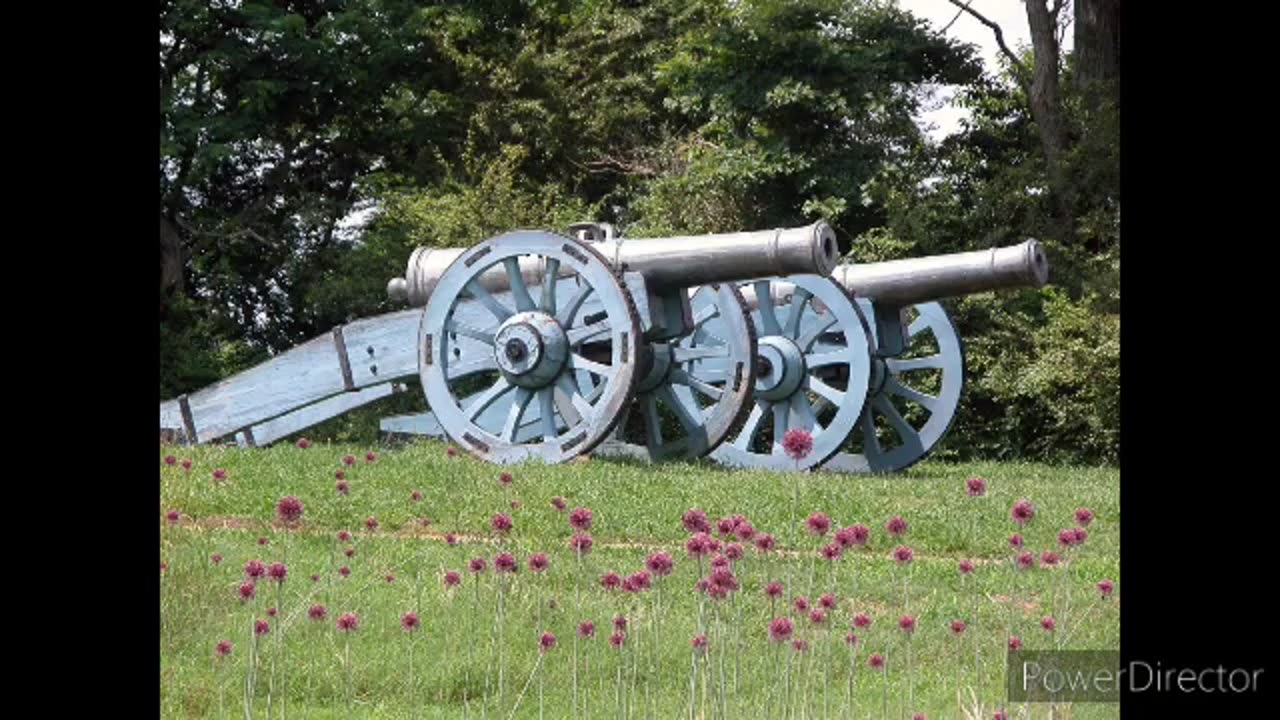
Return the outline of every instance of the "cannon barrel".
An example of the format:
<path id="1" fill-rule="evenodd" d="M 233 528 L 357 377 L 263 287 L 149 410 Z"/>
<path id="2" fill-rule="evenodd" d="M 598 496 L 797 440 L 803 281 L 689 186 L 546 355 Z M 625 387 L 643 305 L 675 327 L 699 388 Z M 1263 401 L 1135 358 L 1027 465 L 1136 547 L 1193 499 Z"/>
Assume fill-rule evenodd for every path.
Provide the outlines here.
<path id="1" fill-rule="evenodd" d="M 823 221 L 804 227 L 748 232 L 658 238 L 609 238 L 593 244 L 617 271 L 637 271 L 656 290 L 685 288 L 720 282 L 733 282 L 765 277 L 799 274 L 829 275 L 836 266 L 838 251 L 834 231 Z M 405 278 L 392 278 L 387 287 L 389 297 L 416 306 L 425 306 L 437 281 L 453 261 L 466 250 L 461 248 L 435 249 L 421 246 L 410 255 Z M 479 281 L 488 290 L 496 292 L 508 289 L 506 271 L 496 266 L 480 276 Z M 544 269 L 540 261 L 530 258 L 521 262 L 521 270 L 527 285 L 542 283 Z M 561 268 L 561 276 L 571 275 L 572 269 Z"/>
<path id="2" fill-rule="evenodd" d="M 833 278 L 856 297 L 865 297 L 890 306 L 905 306 L 964 295 L 1017 287 L 1042 287 L 1048 280 L 1048 262 L 1042 245 L 1037 240 L 1027 240 L 1021 244 L 984 250 L 864 264 L 840 264 L 833 273 Z"/>

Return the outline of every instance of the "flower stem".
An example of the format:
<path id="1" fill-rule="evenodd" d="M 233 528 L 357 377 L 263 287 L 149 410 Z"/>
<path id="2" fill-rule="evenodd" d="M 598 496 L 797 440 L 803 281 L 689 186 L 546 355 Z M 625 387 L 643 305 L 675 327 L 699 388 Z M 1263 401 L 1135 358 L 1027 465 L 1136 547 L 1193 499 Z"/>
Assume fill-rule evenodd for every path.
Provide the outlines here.
<path id="1" fill-rule="evenodd" d="M 415 700 L 415 687 L 414 660 L 415 638 L 411 635 L 410 639 L 409 658 L 409 672 L 408 677 L 410 706 L 414 708 L 414 716 L 418 717 L 418 709 Z"/>
<path id="2" fill-rule="evenodd" d="M 508 716 L 508 720 L 514 717 L 529 686 L 540 668 L 543 654 L 540 652 L 534 667 L 525 685 L 517 699 Z"/>
<path id="3" fill-rule="evenodd" d="M 791 673 L 792 657 L 791 653 L 787 653 L 786 669 L 784 679 L 785 684 L 784 705 L 783 717 L 789 716 L 791 707 Z"/>
<path id="4" fill-rule="evenodd" d="M 246 720 L 252 720 L 253 677 L 256 661 L 257 638 L 254 629 L 254 623 L 251 618 L 249 634 L 250 646 L 249 660 L 246 667 L 245 691 L 244 700 L 244 712 Z"/>
<path id="5" fill-rule="evenodd" d="M 578 675 L 579 671 L 578 648 L 579 642 L 577 633 L 574 634 L 572 684 L 573 688 L 572 709 L 573 717 L 578 718 Z M 575 609 L 576 617 L 581 618 L 581 582 L 583 570 L 581 549 L 576 547 L 575 551 L 578 571 L 575 577 Z"/>
<path id="6" fill-rule="evenodd" d="M 352 686 L 350 652 L 350 635 L 346 632 L 344 642 L 344 662 L 346 693 L 346 697 L 348 710 L 348 717 L 352 716 L 353 709 Z"/>
<path id="7" fill-rule="evenodd" d="M 695 720 L 695 704 L 696 682 L 697 658 L 697 649 L 691 650 L 691 664 L 689 688 L 689 693 L 688 712 L 689 720 Z"/>
<path id="8" fill-rule="evenodd" d="M 907 704 L 909 708 L 914 708 L 914 681 L 913 664 L 912 641 L 912 636 L 909 632 L 906 639 L 907 651 L 908 700 Z"/>
<path id="9" fill-rule="evenodd" d="M 498 707 L 505 706 L 505 657 L 503 635 L 505 620 L 505 598 L 506 582 L 504 578 L 499 578 L 498 606 L 497 645 L 499 659 L 498 668 Z"/>

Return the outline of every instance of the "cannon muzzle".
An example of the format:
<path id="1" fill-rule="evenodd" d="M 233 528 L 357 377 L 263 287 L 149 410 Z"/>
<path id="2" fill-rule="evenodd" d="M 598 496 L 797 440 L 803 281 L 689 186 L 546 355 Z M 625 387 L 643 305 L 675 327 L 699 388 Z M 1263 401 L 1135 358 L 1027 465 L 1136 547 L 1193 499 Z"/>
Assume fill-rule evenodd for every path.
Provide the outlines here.
<path id="1" fill-rule="evenodd" d="M 824 221 L 803 227 L 749 232 L 659 238 L 606 238 L 593 244 L 618 272 L 633 271 L 641 273 L 649 285 L 658 292 L 722 282 L 739 282 L 758 278 L 799 274 L 828 275 L 835 269 L 838 255 L 835 233 Z M 437 248 L 419 247 L 410 256 L 405 277 L 391 279 L 387 287 L 388 297 L 414 306 L 425 306 L 440 276 L 466 250 L 462 248 Z M 508 290 L 508 279 L 503 267 L 494 267 L 477 279 L 491 293 Z M 527 285 L 541 285 L 545 272 L 542 262 L 533 257 L 520 260 L 521 273 Z M 573 271 L 563 267 L 559 273 L 565 277 Z"/>
<path id="2" fill-rule="evenodd" d="M 887 306 L 905 306 L 970 294 L 1019 287 L 1042 287 L 1048 280 L 1048 262 L 1042 245 L 1037 240 L 1028 240 L 1018 245 L 968 252 L 863 264 L 841 264 L 833 273 L 834 279 L 857 297 L 865 297 Z"/>

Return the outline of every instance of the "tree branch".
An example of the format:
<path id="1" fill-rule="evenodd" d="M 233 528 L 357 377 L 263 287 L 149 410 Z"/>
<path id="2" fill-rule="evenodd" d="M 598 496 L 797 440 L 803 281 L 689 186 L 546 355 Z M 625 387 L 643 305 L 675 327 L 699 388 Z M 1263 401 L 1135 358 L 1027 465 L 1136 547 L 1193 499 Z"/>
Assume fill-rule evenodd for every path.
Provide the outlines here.
<path id="1" fill-rule="evenodd" d="M 956 14 L 942 29 L 939 34 L 945 34 L 956 21 L 965 14 L 965 12 L 974 0 L 969 0 Z"/>
<path id="2" fill-rule="evenodd" d="M 967 3 L 963 4 L 958 0 L 948 0 L 954 5 L 960 8 L 962 13 L 967 13 L 991 29 L 1002 52 L 1010 61 L 1016 70 L 1021 73 L 1027 73 L 1027 68 L 1010 49 L 1004 41 L 1002 29 L 997 24 L 970 7 L 972 0 Z M 1030 0 L 1034 2 L 1043 0 Z"/>

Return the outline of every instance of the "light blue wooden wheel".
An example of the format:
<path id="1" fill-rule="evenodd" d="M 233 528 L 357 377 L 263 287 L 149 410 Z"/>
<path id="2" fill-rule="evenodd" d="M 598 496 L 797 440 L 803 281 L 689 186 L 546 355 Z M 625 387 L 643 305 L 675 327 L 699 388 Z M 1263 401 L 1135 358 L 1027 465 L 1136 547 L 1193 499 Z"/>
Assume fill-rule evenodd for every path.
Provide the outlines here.
<path id="1" fill-rule="evenodd" d="M 751 282 L 752 320 L 758 334 L 758 345 L 754 405 L 741 430 L 711 453 L 712 458 L 726 466 L 783 470 L 808 469 L 822 464 L 840 450 L 861 416 L 871 375 L 870 338 L 864 317 L 842 288 L 827 276 L 799 275 Z M 794 427 L 809 431 L 813 441 L 812 451 L 798 461 L 789 456 L 781 445 L 786 432 Z M 835 411 L 819 419 L 818 407 L 829 406 Z M 776 305 L 773 300 L 785 286 L 785 301 Z M 839 385 L 830 384 L 826 378 L 835 375 L 841 378 Z M 724 332 L 714 321 L 708 324 L 708 330 Z"/>
<path id="2" fill-rule="evenodd" d="M 955 418 L 962 391 L 964 361 L 962 344 L 954 327 L 942 306 L 936 301 L 913 306 L 914 319 L 908 325 L 909 340 L 905 357 L 875 360 L 880 365 L 873 374 L 873 393 L 860 418 L 858 432 L 862 440 L 862 453 L 841 452 L 826 463 L 823 469 L 856 473 L 901 471 L 927 456 L 946 434 Z M 898 407 L 915 406 L 923 410 L 924 422 L 910 422 Z M 923 382 L 930 375 L 938 389 L 932 394 L 920 388 Z M 870 313 L 868 301 L 860 300 L 864 305 L 864 312 Z"/>
<path id="3" fill-rule="evenodd" d="M 425 310 L 419 335 L 420 375 L 426 399 L 436 420 L 453 441 L 481 459 L 501 465 L 535 459 L 556 464 L 588 452 L 609 434 L 634 396 L 640 339 L 638 319 L 631 297 L 607 261 L 588 243 L 545 231 L 516 231 L 484 241 L 459 256 L 440 277 Z M 571 295 L 562 295 L 563 282 L 542 282 L 536 294 L 528 288 L 522 266 L 541 266 L 547 279 L 566 274 L 578 280 Z M 504 270 L 509 295 L 502 299 L 485 287 L 486 271 Z M 594 297 L 599 311 L 586 316 L 580 311 L 588 297 Z M 538 424 L 531 429 L 524 420 L 529 407 L 537 407 Z M 577 378 L 584 371 L 594 378 L 595 387 L 582 388 Z M 463 344 L 466 337 L 467 353 L 454 353 L 453 343 Z M 479 364 L 493 370 L 476 371 Z"/>

